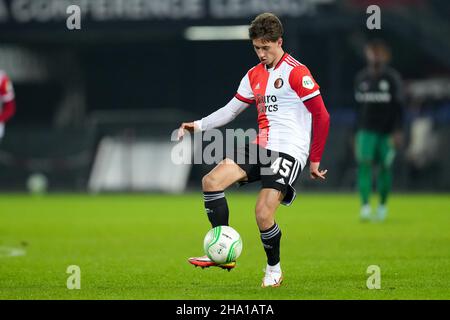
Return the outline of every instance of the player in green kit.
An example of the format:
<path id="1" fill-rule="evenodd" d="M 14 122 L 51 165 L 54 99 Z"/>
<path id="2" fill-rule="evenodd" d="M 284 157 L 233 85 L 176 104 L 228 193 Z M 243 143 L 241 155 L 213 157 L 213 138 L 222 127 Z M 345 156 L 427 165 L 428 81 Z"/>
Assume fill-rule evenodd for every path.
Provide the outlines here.
<path id="1" fill-rule="evenodd" d="M 368 63 L 367 67 L 357 74 L 355 81 L 355 99 L 358 104 L 358 129 L 355 141 L 355 150 L 358 167 L 358 186 L 361 199 L 360 217 L 363 222 L 372 219 L 372 211 L 369 202 L 372 188 L 374 168 L 378 167 L 376 183 L 380 197 L 380 201 L 376 212 L 375 219 L 382 222 L 387 216 L 387 200 L 392 186 L 392 166 L 395 155 L 395 147 L 399 145 L 402 138 L 401 132 L 403 117 L 403 98 L 401 78 L 397 72 L 388 66 L 391 56 L 390 51 L 386 44 L 380 40 L 374 40 L 365 45 L 365 55 Z"/>

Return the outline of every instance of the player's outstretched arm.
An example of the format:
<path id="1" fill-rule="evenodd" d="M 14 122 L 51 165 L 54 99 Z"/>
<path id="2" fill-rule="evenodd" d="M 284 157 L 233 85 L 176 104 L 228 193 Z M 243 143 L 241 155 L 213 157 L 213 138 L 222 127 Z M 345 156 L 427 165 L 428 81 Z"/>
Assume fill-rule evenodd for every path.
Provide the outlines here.
<path id="1" fill-rule="evenodd" d="M 190 132 L 203 131 L 211 129 L 220 127 L 230 122 L 239 114 L 250 105 L 234 97 L 224 106 L 208 116 L 199 120 L 193 122 L 183 123 L 180 127 L 178 133 L 178 139 L 182 138 L 186 131 Z"/>
<path id="2" fill-rule="evenodd" d="M 200 131 L 200 129 L 196 123 L 194 122 L 189 122 L 185 123 L 182 123 L 178 130 L 177 140 L 178 138 L 178 140 L 182 139 L 186 131 L 192 133 L 198 131 Z"/>

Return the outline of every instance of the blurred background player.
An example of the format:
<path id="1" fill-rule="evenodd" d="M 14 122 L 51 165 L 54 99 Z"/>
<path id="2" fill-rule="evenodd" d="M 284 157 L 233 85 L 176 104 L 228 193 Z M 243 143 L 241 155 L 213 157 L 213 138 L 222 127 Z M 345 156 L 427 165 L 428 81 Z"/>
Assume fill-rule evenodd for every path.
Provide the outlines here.
<path id="1" fill-rule="evenodd" d="M 5 123 L 14 115 L 16 106 L 15 105 L 15 99 L 13 87 L 11 82 L 6 73 L 2 70 L 0 70 L 0 143 L 4 135 L 5 129 Z"/>
<path id="2" fill-rule="evenodd" d="M 227 105 L 206 117 L 194 122 L 183 123 L 180 128 L 180 136 L 184 135 L 184 130 L 193 131 L 201 131 L 216 128 L 227 124 L 252 104 L 257 104 L 259 132 L 257 140 L 243 148 L 235 150 L 234 160 L 226 158 L 205 176 L 202 181 L 206 212 L 213 228 L 222 225 L 228 225 L 229 212 L 224 190 L 235 183 L 249 183 L 261 180 L 261 189 L 258 196 L 255 212 L 261 239 L 267 258 L 267 264 L 261 287 L 278 287 L 282 281 L 282 273 L 280 263 L 280 251 L 281 231 L 275 220 L 275 213 L 280 204 L 289 205 L 294 201 L 296 194 L 294 186 L 299 174 L 305 166 L 309 156 L 310 164 L 310 178 L 323 180 L 327 171 L 319 169 L 321 159 L 329 129 L 329 115 L 324 105 L 318 85 L 314 80 L 308 68 L 283 50 L 283 28 L 279 19 L 271 13 L 265 13 L 256 17 L 249 29 L 249 35 L 260 63 L 249 70 L 242 80 L 235 96 Z M 206 256 L 189 258 L 190 263 L 200 267 L 218 266 Z M 238 162 L 237 154 L 245 155 L 245 163 Z M 262 160 L 264 153 L 272 160 L 267 163 Z M 229 268 L 235 267 L 233 261 Z"/>
<path id="3" fill-rule="evenodd" d="M 369 201 L 372 188 L 373 171 L 376 165 L 378 169 L 376 182 L 380 198 L 375 218 L 380 221 L 385 220 L 387 213 L 386 205 L 392 182 L 392 166 L 395 155 L 395 148 L 400 145 L 402 138 L 403 98 L 402 82 L 399 73 L 389 66 L 391 55 L 390 49 L 382 40 L 376 39 L 367 43 L 364 49 L 368 66 L 358 73 L 355 80 L 355 99 L 359 106 L 357 123 L 358 127 L 355 143 L 355 150 L 358 167 L 358 185 L 361 201 L 360 217 L 363 222 L 371 219 L 372 213 Z"/>

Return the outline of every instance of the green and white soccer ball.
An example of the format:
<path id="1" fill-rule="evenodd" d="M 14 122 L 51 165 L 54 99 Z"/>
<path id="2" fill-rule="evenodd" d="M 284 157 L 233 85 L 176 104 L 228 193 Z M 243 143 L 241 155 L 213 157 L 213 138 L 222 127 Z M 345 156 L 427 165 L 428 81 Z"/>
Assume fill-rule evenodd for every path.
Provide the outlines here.
<path id="1" fill-rule="evenodd" d="M 231 262 L 236 260 L 240 255 L 242 251 L 242 240 L 239 234 L 236 230 L 231 227 L 227 226 L 217 226 L 209 231 L 206 235 L 204 239 L 204 250 L 206 255 L 213 261 L 219 264 L 223 264 Z"/>

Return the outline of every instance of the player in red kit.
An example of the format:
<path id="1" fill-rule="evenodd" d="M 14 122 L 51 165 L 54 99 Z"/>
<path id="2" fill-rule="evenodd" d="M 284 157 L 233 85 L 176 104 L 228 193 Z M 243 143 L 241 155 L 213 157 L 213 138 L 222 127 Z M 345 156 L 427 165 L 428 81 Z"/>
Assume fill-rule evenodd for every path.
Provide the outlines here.
<path id="1" fill-rule="evenodd" d="M 324 105 L 319 88 L 307 67 L 283 51 L 283 28 L 279 19 L 271 13 L 265 13 L 256 17 L 249 29 L 249 35 L 260 63 L 248 71 L 242 79 L 236 94 L 228 104 L 206 117 L 196 121 L 182 124 L 179 130 L 180 139 L 186 131 L 202 131 L 222 126 L 230 122 L 239 114 L 253 104 L 257 106 L 259 131 L 256 140 L 242 148 L 236 148 L 233 160 L 227 157 L 222 161 L 202 179 L 202 184 L 206 211 L 212 226 L 228 225 L 229 212 L 224 190 L 236 182 L 242 184 L 261 181 L 261 187 L 256 204 L 255 213 L 262 243 L 267 256 L 267 264 L 261 287 L 276 287 L 281 284 L 283 277 L 280 262 L 280 251 L 281 231 L 275 220 L 275 212 L 280 204 L 289 205 L 294 201 L 296 194 L 294 186 L 299 174 L 310 160 L 310 178 L 315 179 L 325 179 L 327 170 L 320 170 L 320 163 L 329 129 L 329 115 Z M 230 269 L 235 267 L 235 262 L 219 265 L 210 260 L 207 256 L 189 258 L 191 264 L 204 267 L 217 266 Z M 246 161 L 235 161 L 239 156 Z M 268 157 L 271 161 L 262 161 Z"/>
<path id="2" fill-rule="evenodd" d="M 7 75 L 4 71 L 0 70 L 0 142 L 4 135 L 5 123 L 14 115 L 15 111 L 15 99 L 14 92 L 12 84 Z"/>

